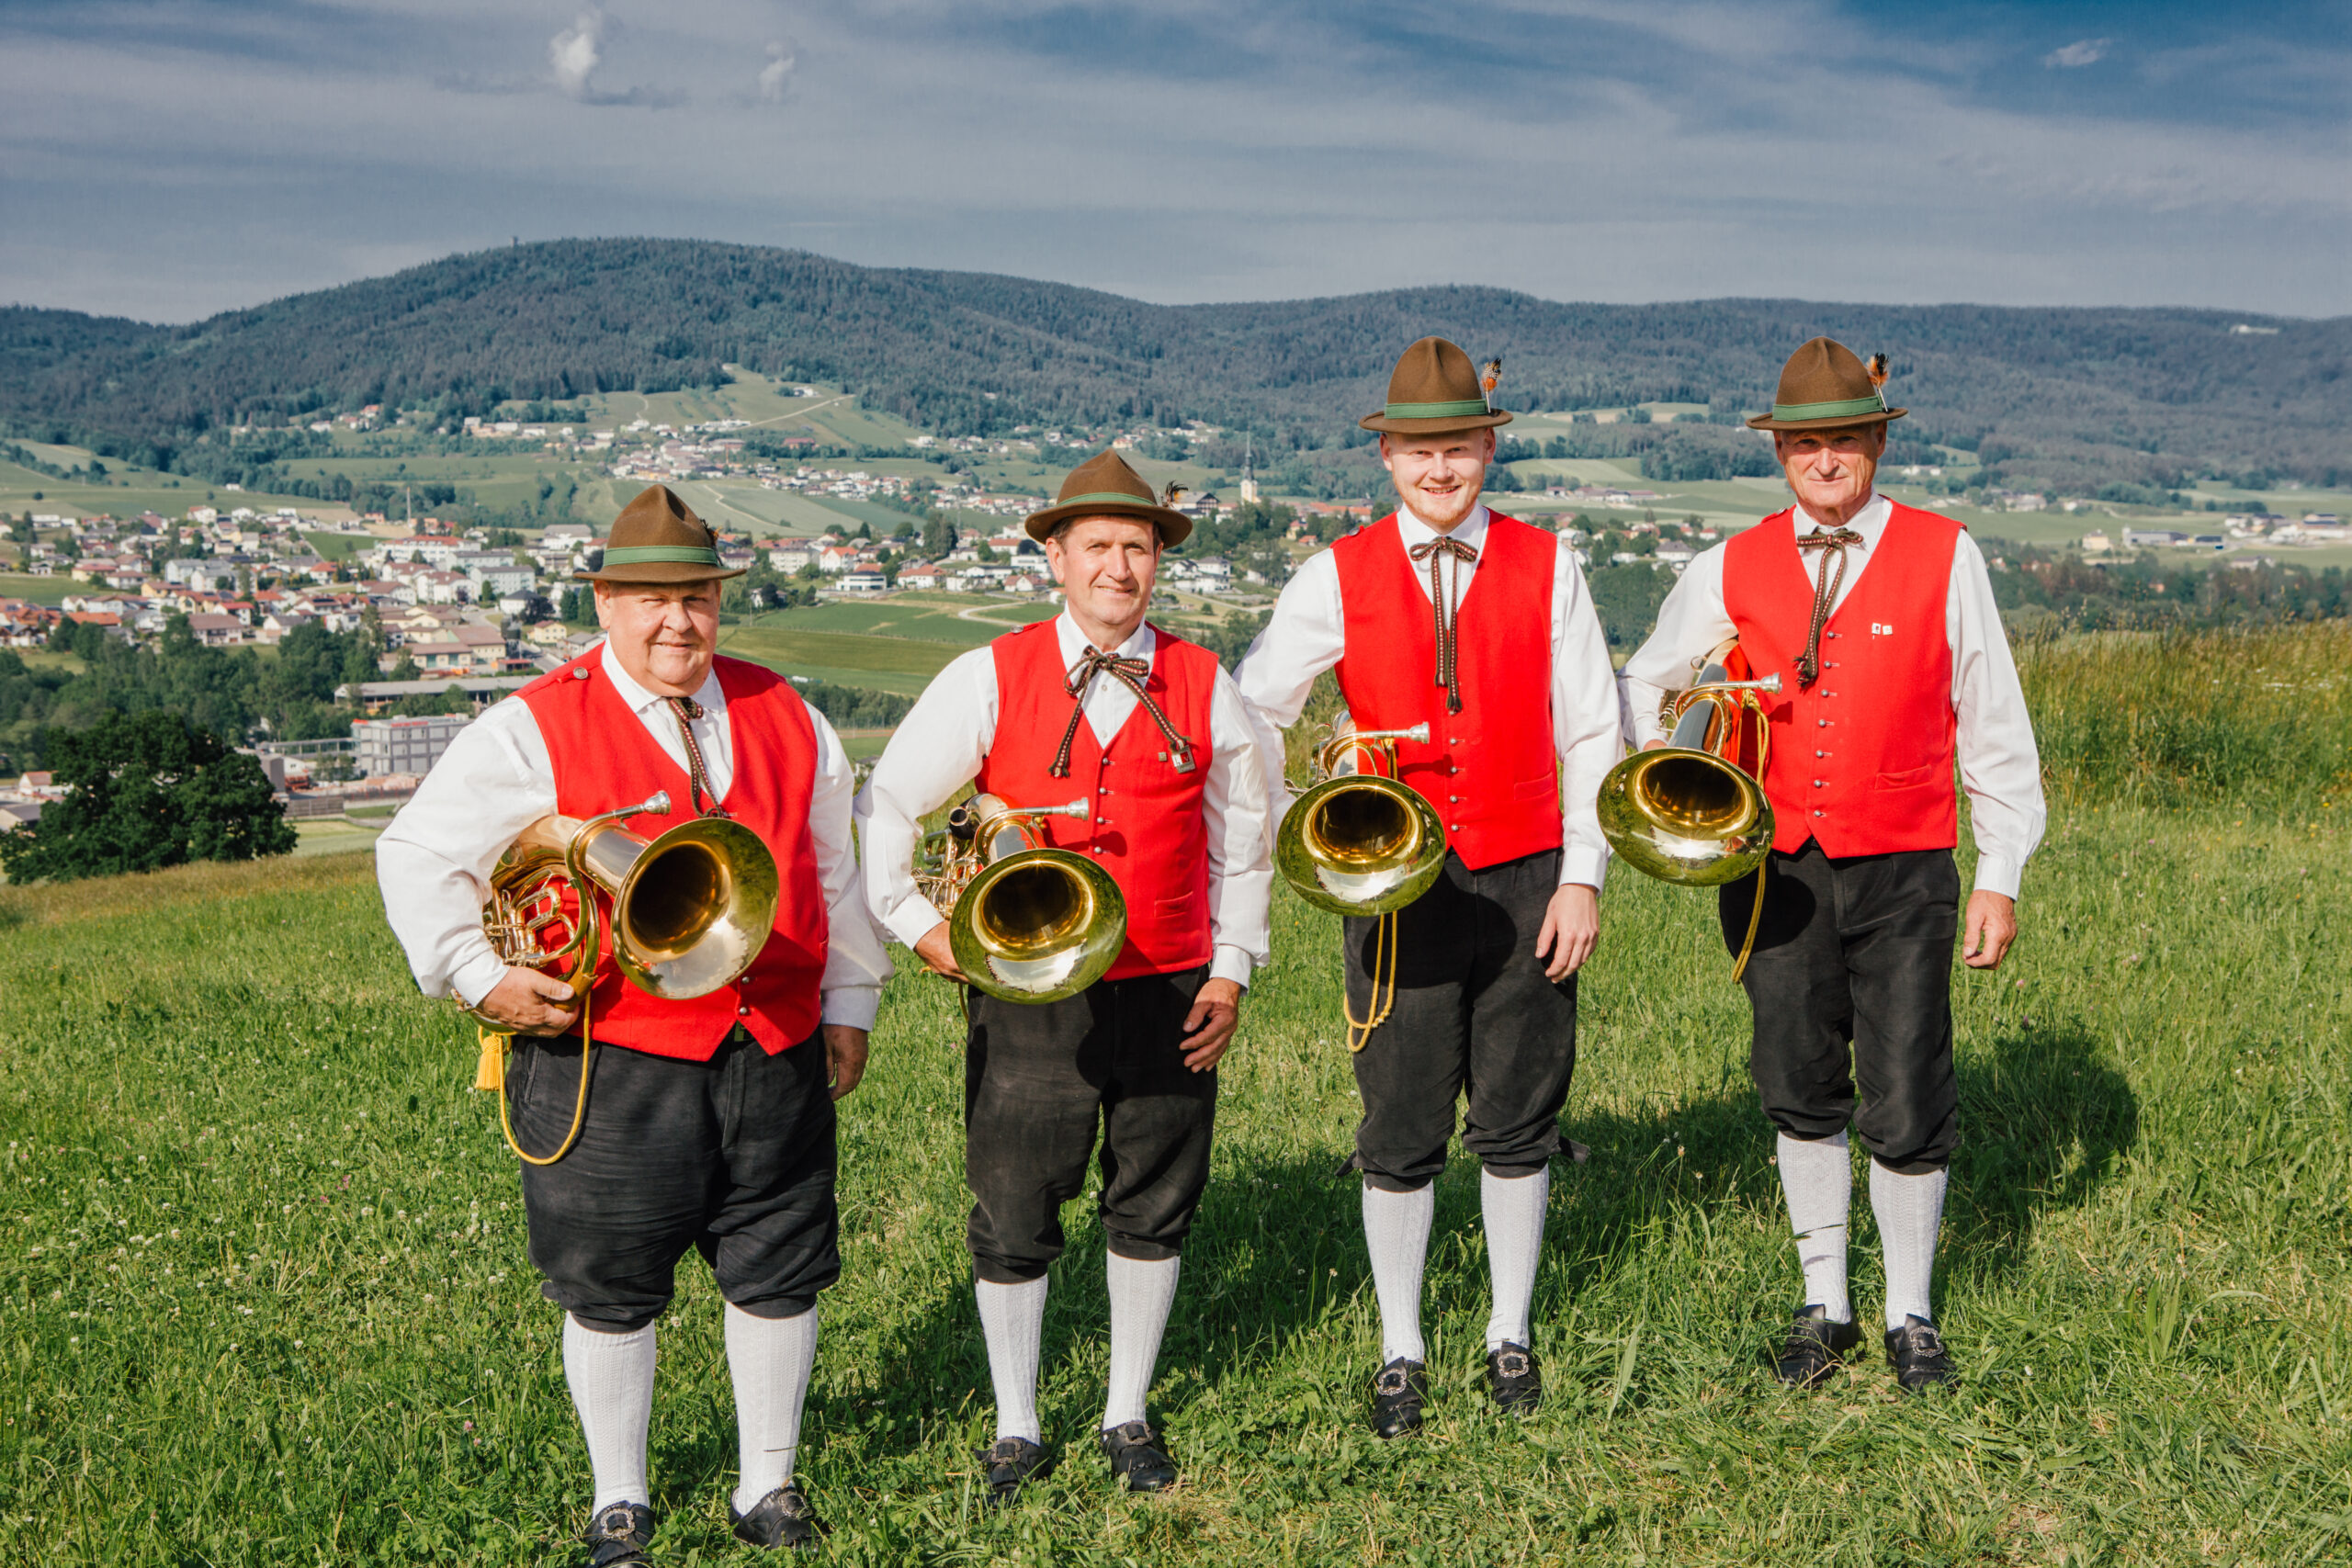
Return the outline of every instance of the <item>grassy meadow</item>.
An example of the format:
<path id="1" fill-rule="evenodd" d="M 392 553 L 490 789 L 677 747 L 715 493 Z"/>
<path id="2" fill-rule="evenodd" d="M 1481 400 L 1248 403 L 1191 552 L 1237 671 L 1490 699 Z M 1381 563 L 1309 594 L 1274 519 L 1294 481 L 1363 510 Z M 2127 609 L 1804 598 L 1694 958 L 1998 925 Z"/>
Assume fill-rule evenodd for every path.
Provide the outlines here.
<path id="1" fill-rule="evenodd" d="M 1013 1511 L 980 1516 L 972 1452 L 991 1436 L 987 1378 L 961 1240 L 958 1030 L 951 991 L 911 974 L 891 983 L 867 1080 L 843 1105 L 844 1281 L 831 1293 L 801 1469 L 844 1563 L 2306 1563 L 2352 1561 L 2352 923 L 2345 920 L 2352 690 L 2335 644 L 2289 637 L 2200 646 L 2148 640 L 2026 650 L 2053 760 L 2052 829 L 2027 880 L 2020 945 L 1996 976 L 1955 971 L 1963 1117 L 1938 1308 L 1965 1382 L 1946 1398 L 1902 1400 L 1872 1356 L 1810 1396 L 1781 1391 L 1765 1361 L 1799 1290 L 1770 1151 L 1745 1073 L 1746 1015 L 1705 897 L 1620 874 L 1583 991 L 1580 1073 L 1564 1121 L 1591 1158 L 1558 1167 L 1536 1315 L 1551 1397 L 1525 1424 L 1497 1420 L 1479 1391 L 1486 1291 L 1474 1169 L 1457 1161 L 1442 1182 L 1428 1298 L 1436 1403 L 1419 1438 L 1380 1445 L 1362 1419 L 1377 1334 L 1352 1182 L 1332 1179 L 1354 1122 L 1330 920 L 1287 897 L 1226 1075 L 1216 1178 L 1192 1245 L 1153 1401 L 1186 1480 L 1159 1499 L 1114 1495 L 1090 1449 L 1105 1362 L 1101 1234 L 1080 1203 L 1046 1321 L 1042 1414 L 1069 1462 Z M 344 854 L 0 893 L 0 1129 L 6 1142 L 0 1505 L 20 1549 L 46 1564 L 568 1563 L 588 1475 L 491 1103 L 470 1091 L 471 1030 L 415 995 L 382 920 L 367 856 Z M 663 1564 L 751 1562 L 726 1532 L 734 1439 L 715 1292 L 691 1259 L 663 1334 L 652 1452 Z M 1857 1201 L 1856 1307 L 1878 1310 L 1874 1232 Z M 2150 713 L 2188 709 L 2186 741 Z"/>

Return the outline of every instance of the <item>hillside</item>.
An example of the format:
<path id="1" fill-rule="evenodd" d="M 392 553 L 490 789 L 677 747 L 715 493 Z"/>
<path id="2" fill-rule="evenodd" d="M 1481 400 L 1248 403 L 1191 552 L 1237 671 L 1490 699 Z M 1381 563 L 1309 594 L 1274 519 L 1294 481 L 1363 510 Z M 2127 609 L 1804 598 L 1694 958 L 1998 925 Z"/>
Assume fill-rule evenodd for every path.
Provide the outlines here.
<path id="1" fill-rule="evenodd" d="M 1255 432 L 1279 447 L 1325 447 L 1360 439 L 1352 420 L 1377 401 L 1385 370 L 1402 344 L 1431 331 L 1506 360 L 1504 401 L 1520 409 L 1613 408 L 1657 400 L 1708 406 L 1707 423 L 1635 437 L 1708 452 L 1746 439 L 1720 423 L 1764 403 L 1785 352 L 1815 332 L 1890 354 L 1911 437 L 1974 450 L 2016 483 L 2087 489 L 2113 480 L 2170 489 L 2199 476 L 2277 475 L 2326 485 L 2352 471 L 2352 318 L 2272 321 L 2206 310 L 1874 306 L 1738 299 L 1641 306 L 1565 305 L 1500 289 L 1461 287 L 1241 305 L 1158 306 L 1068 286 L 978 274 L 865 268 L 796 251 L 673 240 L 548 242 L 448 258 L 381 277 L 170 328 L 19 306 L 0 311 L 0 417 L 15 434 L 71 441 L 160 468 L 209 428 L 377 402 L 481 413 L 502 400 L 718 385 L 727 365 L 843 386 L 872 407 L 944 434 L 985 434 L 1024 423 L 1080 426 L 1197 418 Z"/>

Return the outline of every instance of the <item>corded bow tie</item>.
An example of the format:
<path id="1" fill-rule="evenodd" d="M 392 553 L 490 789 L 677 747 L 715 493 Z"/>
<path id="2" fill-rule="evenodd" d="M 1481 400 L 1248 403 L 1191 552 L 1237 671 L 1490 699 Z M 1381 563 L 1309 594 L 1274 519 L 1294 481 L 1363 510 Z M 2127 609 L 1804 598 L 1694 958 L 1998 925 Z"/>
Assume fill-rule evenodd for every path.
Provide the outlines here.
<path id="1" fill-rule="evenodd" d="M 1441 558 L 1451 557 L 1463 566 L 1475 564 L 1478 557 L 1476 548 L 1448 536 L 1443 536 L 1408 547 L 1408 557 L 1416 563 L 1427 562 L 1434 619 L 1435 660 L 1434 683 L 1447 688 L 1448 714 L 1459 714 L 1462 709 L 1456 655 L 1458 608 L 1451 591 L 1459 575 L 1460 566 L 1452 573 L 1441 574 Z"/>
<path id="2" fill-rule="evenodd" d="M 692 728 L 693 722 L 703 718 L 706 709 L 694 698 L 672 696 L 665 699 L 677 717 L 688 761 L 690 802 L 697 816 L 724 818 L 729 815 L 719 805 L 710 787 L 703 756 Z"/>
<path id="3" fill-rule="evenodd" d="M 1815 576 L 1815 592 L 1805 648 L 1795 664 L 1800 690 L 1808 688 L 1819 678 L 1819 641 L 1847 570 L 1847 547 L 1864 544 L 1863 535 L 1843 526 L 1830 530 L 1818 529 L 1796 538 L 1800 552 L 1817 549 L 1826 552 Z M 1835 560 L 1835 575 L 1831 571 L 1831 558 Z"/>
<path id="4" fill-rule="evenodd" d="M 1162 733 L 1179 773 L 1189 773 L 1194 770 L 1191 743 L 1181 735 L 1148 693 L 1145 684 L 1150 664 L 1142 658 L 1126 658 L 1090 649 L 1068 672 L 1065 689 L 1073 701 L 1073 708 L 1049 773 L 1056 778 L 1069 777 L 1070 754 L 1077 728 L 1082 716 L 1085 698 L 1097 674 L 1108 674 L 1129 689 Z"/>

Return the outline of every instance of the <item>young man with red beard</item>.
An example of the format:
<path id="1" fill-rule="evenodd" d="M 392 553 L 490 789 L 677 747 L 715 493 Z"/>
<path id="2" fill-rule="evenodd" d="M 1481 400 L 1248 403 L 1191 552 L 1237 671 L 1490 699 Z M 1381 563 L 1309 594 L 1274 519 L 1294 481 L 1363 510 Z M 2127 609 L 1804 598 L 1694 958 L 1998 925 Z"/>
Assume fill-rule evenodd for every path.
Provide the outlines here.
<path id="1" fill-rule="evenodd" d="M 1373 1428 L 1385 1438 L 1418 1429 L 1428 1393 L 1419 1302 L 1437 1179 L 1464 1100 L 1463 1144 L 1478 1160 L 1493 1297 L 1485 1335 L 1489 1393 L 1499 1409 L 1524 1414 L 1540 1403 L 1542 1385 L 1531 1320 L 1554 1155 L 1576 1055 L 1576 972 L 1594 952 L 1607 848 L 1594 809 L 1600 782 L 1621 753 L 1619 705 L 1603 633 L 1575 558 L 1563 539 L 1479 504 L 1485 472 L 1509 413 L 1495 409 L 1464 350 L 1434 336 L 1412 344 L 1395 367 L 1384 411 L 1367 417 L 1400 499 L 1397 512 L 1303 563 L 1238 673 L 1263 733 L 1273 796 L 1283 799 L 1281 729 L 1297 721 L 1317 675 L 1332 669 L 1357 727 L 1383 731 L 1428 724 L 1430 739 L 1398 743 L 1399 776 L 1434 807 L 1451 840 L 1442 876 L 1395 917 L 1393 1004 L 1353 1058 L 1363 1109 L 1352 1164 L 1363 1172 L 1363 1213 L 1381 1317 L 1383 1364 L 1373 1383 Z M 1348 918 L 1343 939 L 1350 1017 L 1372 1020 L 1387 995 L 1376 918 Z"/>

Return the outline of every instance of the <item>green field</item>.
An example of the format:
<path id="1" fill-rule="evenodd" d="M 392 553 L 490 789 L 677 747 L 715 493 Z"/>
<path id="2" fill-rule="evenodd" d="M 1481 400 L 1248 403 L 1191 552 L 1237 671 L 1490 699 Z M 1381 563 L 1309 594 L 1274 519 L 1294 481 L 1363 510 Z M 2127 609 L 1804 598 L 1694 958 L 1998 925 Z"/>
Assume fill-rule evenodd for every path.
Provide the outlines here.
<path id="1" fill-rule="evenodd" d="M 934 639 L 860 635 L 853 633 L 799 629 L 791 617 L 806 612 L 778 612 L 722 632 L 718 648 L 723 653 L 764 664 L 785 673 L 829 682 L 916 695 L 961 650 L 957 646 Z"/>
<path id="2" fill-rule="evenodd" d="M 984 1518 L 973 1498 L 990 1399 L 962 1243 L 956 1012 L 946 987 L 910 974 L 891 982 L 866 1083 L 843 1106 L 844 1281 L 831 1293 L 800 1474 L 833 1527 L 832 1559 L 862 1563 L 2308 1563 L 2352 1560 L 2352 949 L 2349 723 L 2341 634 L 2250 639 L 2092 638 L 2026 658 L 2050 730 L 2054 821 L 2026 883 L 2021 944 L 1998 975 L 1954 973 L 1964 1126 L 1946 1229 L 1938 1311 L 1964 1377 L 1950 1397 L 1905 1401 L 1868 1357 L 1813 1396 L 1781 1392 L 1765 1363 L 1798 1286 L 1766 1129 L 1745 1078 L 1746 1021 L 1706 897 L 1618 874 L 1582 998 L 1581 1067 L 1565 1122 L 1591 1161 L 1559 1167 L 1536 1310 L 1550 1399 L 1526 1424 L 1498 1421 L 1478 1393 L 1486 1290 L 1474 1171 L 1457 1161 L 1441 1185 L 1429 1311 L 1437 1402 L 1420 1438 L 1384 1447 L 1363 1426 L 1377 1334 L 1352 1183 L 1330 1176 L 1354 1125 L 1330 921 L 1286 897 L 1225 1079 L 1216 1165 L 1152 1397 L 1186 1482 L 1156 1500 L 1114 1496 L 1089 1449 L 1104 1367 L 1102 1235 L 1080 1203 L 1046 1322 L 1043 1414 L 1069 1461 L 1017 1509 Z M 0 1495 L 28 1562 L 116 1566 L 569 1562 L 588 1486 L 548 1308 L 525 1258 L 513 1163 L 471 1079 L 472 1034 L 447 1008 L 414 997 L 363 855 L 346 854 L 0 892 L 0 1112 L 8 1140 Z M 663 1337 L 652 1451 L 663 1564 L 753 1562 L 725 1532 L 734 1449 L 715 1292 L 691 1259 Z M 1856 1305 L 1876 1311 L 1874 1235 L 1857 1203 Z"/>

